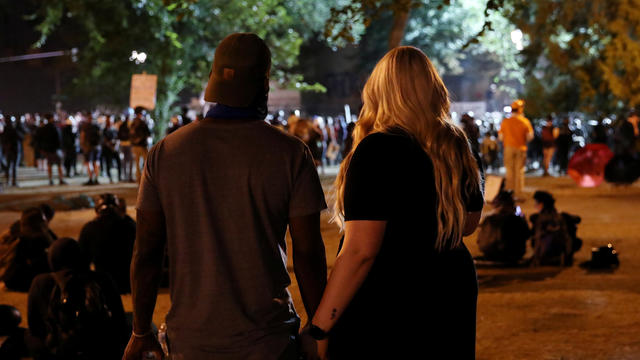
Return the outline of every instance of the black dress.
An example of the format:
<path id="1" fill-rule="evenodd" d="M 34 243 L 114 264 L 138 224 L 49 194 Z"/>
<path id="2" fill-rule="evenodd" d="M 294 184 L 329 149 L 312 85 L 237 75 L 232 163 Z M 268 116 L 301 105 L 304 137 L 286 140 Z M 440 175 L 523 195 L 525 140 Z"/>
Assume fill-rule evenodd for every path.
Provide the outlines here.
<path id="1" fill-rule="evenodd" d="M 330 359 L 412 358 L 427 359 L 473 359 L 475 355 L 476 305 L 478 291 L 476 273 L 472 257 L 464 245 L 452 250 L 437 252 L 434 248 L 437 234 L 436 195 L 432 162 L 429 156 L 408 135 L 398 132 L 391 134 L 376 133 L 368 136 L 358 145 L 346 175 L 345 192 L 345 220 L 386 220 L 387 224 L 382 245 L 368 276 L 330 333 L 329 352 Z M 467 211 L 481 211 L 484 201 L 479 190 L 465 201 Z"/>

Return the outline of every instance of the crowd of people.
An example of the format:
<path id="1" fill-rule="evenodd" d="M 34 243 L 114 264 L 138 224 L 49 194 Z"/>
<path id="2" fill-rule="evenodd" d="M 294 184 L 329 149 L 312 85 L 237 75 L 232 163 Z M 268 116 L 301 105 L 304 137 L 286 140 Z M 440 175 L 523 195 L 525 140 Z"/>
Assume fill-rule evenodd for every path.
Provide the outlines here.
<path id="1" fill-rule="evenodd" d="M 81 156 L 84 172 L 89 179 L 83 185 L 98 185 L 100 175 L 108 178 L 110 183 L 118 181 L 133 182 L 139 180 L 145 158 L 151 142 L 151 129 L 153 122 L 143 108 L 136 108 L 133 117 L 106 114 L 97 116 L 89 111 L 67 116 L 60 114 L 47 113 L 43 115 L 4 116 L 0 113 L 0 164 L 5 173 L 6 186 L 18 186 L 17 175 L 20 166 L 35 167 L 41 170 L 47 170 L 50 185 L 54 185 L 53 168 L 57 166 L 58 184 L 63 185 L 67 184 L 65 178 L 79 176 L 81 172 L 78 168 L 78 157 Z M 118 170 L 114 176 L 112 169 Z"/>
<path id="2" fill-rule="evenodd" d="M 120 295 L 131 292 L 129 273 L 136 231 L 136 223 L 126 212 L 125 200 L 110 194 L 102 194 L 97 199 L 95 207 L 95 218 L 83 226 L 77 241 L 71 238 L 60 238 L 48 227 L 55 213 L 51 207 L 46 204 L 24 210 L 20 219 L 0 236 L 0 279 L 8 290 L 28 293 L 28 330 L 18 331 L 19 322 L 7 333 L 14 337 L 10 342 L 12 350 L 0 345 L 0 353 L 3 359 L 18 359 L 29 356 L 38 359 L 115 359 L 121 356 L 131 331 L 131 322 L 126 319 Z M 0 308 L 0 318 L 11 314 L 2 314 Z"/>
<path id="3" fill-rule="evenodd" d="M 89 112 L 79 113 L 62 121 L 58 114 L 47 113 L 43 115 L 4 116 L 0 113 L 0 164 L 5 173 L 5 180 L 8 186 L 17 186 L 16 178 L 19 166 L 30 166 L 47 171 L 50 185 L 54 184 L 53 168 L 57 167 L 58 184 L 66 184 L 65 178 L 77 176 L 83 171 L 78 169 L 78 158 L 80 154 L 88 180 L 85 185 L 98 184 L 98 176 L 108 177 L 110 183 L 117 181 L 138 182 L 147 152 L 152 142 L 151 132 L 154 123 L 143 108 L 136 108 L 132 117 L 117 115 L 95 115 Z M 475 152 L 481 155 L 485 167 L 488 172 L 499 172 L 502 166 L 509 175 L 516 172 L 542 170 L 542 176 L 566 174 L 572 152 L 588 143 L 605 144 L 628 163 L 628 158 L 637 159 L 640 145 L 636 110 L 617 116 L 617 121 L 601 117 L 586 127 L 579 118 L 549 115 L 541 121 L 531 121 L 523 116 L 524 101 L 515 101 L 511 107 L 511 113 L 497 125 L 490 121 L 475 118 L 468 113 L 462 115 L 459 122 Z M 356 118 L 346 119 L 343 115 L 331 116 L 300 116 L 300 110 L 291 111 L 288 117 L 282 109 L 266 116 L 266 122 L 301 139 L 309 147 L 318 167 L 323 171 L 325 166 L 338 165 L 349 151 Z M 199 113 L 192 120 L 184 110 L 182 115 L 173 115 L 167 127 L 166 136 L 194 121 L 200 121 L 203 116 Z M 527 137 L 519 141 L 513 133 L 513 120 L 518 116 L 523 117 L 519 122 L 527 126 Z M 512 165 L 524 163 L 524 168 L 514 169 Z M 515 183 L 509 187 L 519 192 Z M 514 151 L 516 142 L 520 150 Z M 112 169 L 118 171 L 114 176 Z M 509 134 L 504 138 L 505 131 Z"/>
<path id="4" fill-rule="evenodd" d="M 577 117 L 548 115 L 544 120 L 532 121 L 525 117 L 525 101 L 517 100 L 510 105 L 510 113 L 498 123 L 474 118 L 468 114 L 463 114 L 460 120 L 460 126 L 465 132 L 473 149 L 480 154 L 487 171 L 500 174 L 501 166 L 505 169 L 506 188 L 515 192 L 516 197 L 522 196 L 525 172 L 541 172 L 542 176 L 558 175 L 562 176 L 567 174 L 570 160 L 575 151 L 588 144 L 603 144 L 615 154 L 607 170 L 607 180 L 614 183 L 631 183 L 640 176 L 640 133 L 637 128 L 640 121 L 636 109 L 614 116 L 615 120 L 601 117 L 597 120 L 589 120 L 586 125 Z"/>

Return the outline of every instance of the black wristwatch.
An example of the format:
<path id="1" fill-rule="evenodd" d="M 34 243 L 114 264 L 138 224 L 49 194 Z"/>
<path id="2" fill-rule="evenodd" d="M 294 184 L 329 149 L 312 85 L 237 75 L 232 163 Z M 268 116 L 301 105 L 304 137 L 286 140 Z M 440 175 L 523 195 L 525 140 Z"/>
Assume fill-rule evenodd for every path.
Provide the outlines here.
<path id="1" fill-rule="evenodd" d="M 315 325 L 311 324 L 309 330 L 309 334 L 313 339 L 318 340 L 323 340 L 327 338 L 329 334 L 322 329 Z"/>

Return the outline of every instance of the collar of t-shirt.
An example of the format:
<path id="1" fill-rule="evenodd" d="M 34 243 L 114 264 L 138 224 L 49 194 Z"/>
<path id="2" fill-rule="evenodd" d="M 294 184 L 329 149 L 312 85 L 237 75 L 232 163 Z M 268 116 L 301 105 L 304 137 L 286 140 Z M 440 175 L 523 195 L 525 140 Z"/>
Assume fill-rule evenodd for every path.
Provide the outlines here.
<path id="1" fill-rule="evenodd" d="M 243 108 L 239 107 L 233 107 L 221 104 L 216 104 L 206 113 L 205 118 L 218 119 L 236 119 L 257 120 L 261 120 L 265 117 L 262 113 L 258 108 L 250 107 Z"/>

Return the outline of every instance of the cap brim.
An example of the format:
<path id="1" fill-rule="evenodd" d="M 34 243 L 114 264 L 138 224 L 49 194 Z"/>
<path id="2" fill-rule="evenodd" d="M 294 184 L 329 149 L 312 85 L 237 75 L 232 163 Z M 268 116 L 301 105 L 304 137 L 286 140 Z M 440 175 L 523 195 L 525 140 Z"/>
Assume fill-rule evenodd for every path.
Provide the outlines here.
<path id="1" fill-rule="evenodd" d="M 253 103 L 256 98 L 258 91 L 258 87 L 250 84 L 237 82 L 226 81 L 219 79 L 214 76 L 211 76 L 207 85 L 204 96 L 204 100 L 208 102 L 212 102 L 234 107 L 247 107 Z"/>

